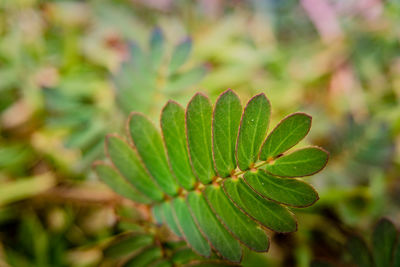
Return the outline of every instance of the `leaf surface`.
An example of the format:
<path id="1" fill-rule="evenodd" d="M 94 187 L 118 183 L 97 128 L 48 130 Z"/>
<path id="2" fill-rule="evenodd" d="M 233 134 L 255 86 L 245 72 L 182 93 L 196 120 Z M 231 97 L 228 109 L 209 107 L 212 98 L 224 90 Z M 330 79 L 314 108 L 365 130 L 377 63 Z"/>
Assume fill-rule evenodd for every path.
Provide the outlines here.
<path id="1" fill-rule="evenodd" d="M 162 204 L 157 204 L 159 205 L 154 205 L 152 208 L 152 215 L 156 224 L 160 225 L 165 222 L 162 206 Z"/>
<path id="2" fill-rule="evenodd" d="M 236 168 L 235 149 L 238 132 L 242 110 L 240 100 L 236 94 L 232 90 L 228 90 L 219 96 L 214 109 L 212 125 L 213 141 L 213 154 L 216 171 L 220 177 L 227 177 Z"/>
<path id="3" fill-rule="evenodd" d="M 190 54 L 192 46 L 192 40 L 189 38 L 187 38 L 184 40 L 176 46 L 173 52 L 170 63 L 169 68 L 169 73 L 172 74 L 176 72 L 187 60 Z"/>
<path id="4" fill-rule="evenodd" d="M 369 250 L 366 243 L 360 238 L 355 236 L 350 238 L 347 242 L 346 247 L 353 259 L 354 263 L 356 263 L 358 267 L 359 266 L 371 267 L 373 266 L 373 262 L 370 251 Z"/>
<path id="5" fill-rule="evenodd" d="M 138 113 L 132 113 L 129 119 L 129 129 L 132 140 L 147 169 L 158 184 L 162 188 L 164 192 L 171 196 L 177 195 L 178 186 L 170 170 L 167 160 L 165 151 L 161 137 L 154 125 L 146 118 L 142 115 Z"/>
<path id="6" fill-rule="evenodd" d="M 242 116 L 237 143 L 236 151 L 237 161 L 239 168 L 244 171 L 249 169 L 257 160 L 260 147 L 266 135 L 270 117 L 270 103 L 264 94 L 259 94 L 252 98 L 247 104 Z"/>
<path id="7" fill-rule="evenodd" d="M 204 194 L 210 206 L 216 215 L 227 229 L 238 239 L 244 244 L 253 250 L 261 252 L 269 250 L 269 239 L 263 230 L 250 218 L 239 210 L 230 200 L 225 194 L 221 186 L 210 185 L 205 189 Z"/>
<path id="8" fill-rule="evenodd" d="M 104 251 L 104 255 L 105 257 L 114 258 L 118 258 L 135 252 L 144 247 L 151 245 L 154 241 L 154 237 L 150 235 L 129 235 L 131 236 L 126 236 L 117 240 L 113 241 L 111 245 L 107 247 Z"/>
<path id="9" fill-rule="evenodd" d="M 178 104 L 172 101 L 169 101 L 162 111 L 161 118 L 161 127 L 164 138 L 164 140 L 167 150 L 169 162 L 177 180 L 184 188 L 189 190 L 193 188 L 196 179 L 193 174 L 188 154 L 186 137 L 185 132 L 185 113 L 183 108 Z"/>
<path id="10" fill-rule="evenodd" d="M 314 147 L 309 147 L 297 150 L 291 153 L 278 158 L 274 161 L 266 166 L 266 171 L 273 175 L 284 177 L 299 177 L 312 175 L 318 172 L 325 167 L 328 160 L 328 153 L 324 150 L 320 148 Z"/>
<path id="11" fill-rule="evenodd" d="M 284 207 L 274 202 L 264 199 L 247 186 L 243 180 L 240 178 L 235 180 L 231 179 L 225 180 L 223 184 L 225 191 L 232 201 L 244 212 L 264 226 L 274 231 L 284 233 L 293 232 L 297 230 L 297 224 L 291 213 Z"/>
<path id="12" fill-rule="evenodd" d="M 304 207 L 309 206 L 316 202 L 319 198 L 317 192 L 311 186 L 304 182 L 296 179 L 291 179 L 285 178 L 275 177 L 261 170 L 254 172 L 248 172 L 244 174 L 244 178 L 246 182 L 254 191 L 258 193 L 262 196 L 271 200 L 287 205 L 297 207 Z"/>
<path id="13" fill-rule="evenodd" d="M 152 33 L 150 39 L 150 61 L 152 64 L 154 70 L 155 70 L 159 67 L 163 57 L 164 49 L 164 37 L 162 32 L 160 28 L 155 28 Z"/>
<path id="14" fill-rule="evenodd" d="M 201 183 L 207 184 L 211 181 L 215 174 L 213 165 L 211 141 L 211 124 L 212 108 L 208 98 L 204 95 L 197 93 L 189 103 L 186 112 L 186 124 L 187 138 L 192 166 L 195 174 Z"/>
<path id="15" fill-rule="evenodd" d="M 392 222 L 385 218 L 380 220 L 374 229 L 372 237 L 373 251 L 373 255 L 376 266 L 391 266 L 397 235 L 397 231 L 395 227 Z"/>
<path id="16" fill-rule="evenodd" d="M 174 217 L 171 201 L 167 201 L 162 204 L 162 208 L 165 221 L 169 228 L 173 233 L 179 237 L 181 237 L 181 233 L 176 221 Z"/>
<path id="17" fill-rule="evenodd" d="M 149 247 L 140 253 L 136 255 L 128 261 L 122 266 L 127 267 L 146 267 L 150 265 L 151 263 L 156 261 L 162 257 L 162 252 L 161 248 L 157 247 Z"/>
<path id="18" fill-rule="evenodd" d="M 184 199 L 180 197 L 173 199 L 173 206 L 177 221 L 179 223 L 182 234 L 185 239 L 190 246 L 197 252 L 205 257 L 209 257 L 211 253 L 211 249 L 206 239 L 202 235 L 197 227 L 188 207 Z"/>
<path id="19" fill-rule="evenodd" d="M 281 121 L 269 135 L 266 139 L 261 149 L 260 156 L 260 160 L 266 160 L 270 158 L 274 158 L 292 147 L 302 140 L 307 134 L 311 126 L 311 122 L 312 118 L 308 115 L 303 113 L 295 113 L 288 116 Z"/>
<path id="20" fill-rule="evenodd" d="M 232 237 L 229 233 L 219 221 L 214 214 L 206 202 L 203 196 L 199 193 L 194 191 L 188 194 L 187 199 L 189 206 L 197 224 L 215 249 L 225 258 L 231 261 L 236 262 L 240 262 L 241 257 L 242 253 L 240 245 L 238 241 Z"/>
<path id="21" fill-rule="evenodd" d="M 113 167 L 107 165 L 102 163 L 99 163 L 94 165 L 95 170 L 100 179 L 112 189 L 113 191 L 122 196 L 137 202 L 147 204 L 151 203 L 151 200 L 137 190 L 122 177 L 119 174 Z"/>
<path id="22" fill-rule="evenodd" d="M 161 200 L 163 197 L 163 193 L 149 175 L 143 166 L 138 157 L 136 153 L 125 141 L 120 138 L 116 136 L 109 135 L 106 140 L 106 147 L 107 153 L 112 162 L 123 176 L 141 192 L 150 198 L 154 200 Z"/>

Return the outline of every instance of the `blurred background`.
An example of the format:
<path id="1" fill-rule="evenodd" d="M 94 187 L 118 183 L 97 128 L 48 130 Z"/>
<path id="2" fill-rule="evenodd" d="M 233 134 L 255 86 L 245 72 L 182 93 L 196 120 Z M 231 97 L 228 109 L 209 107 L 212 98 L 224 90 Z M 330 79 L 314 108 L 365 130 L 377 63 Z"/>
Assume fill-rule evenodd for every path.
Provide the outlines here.
<path id="1" fill-rule="evenodd" d="M 97 179 L 91 168 L 92 161 L 103 158 L 105 133 L 124 133 L 124 121 L 131 110 L 147 113 L 156 123 L 162 107 L 169 98 L 185 105 L 195 92 L 202 91 L 214 101 L 219 94 L 229 88 L 238 93 L 244 103 L 253 95 L 264 91 L 272 103 L 273 125 L 291 112 L 302 111 L 313 115 L 313 128 L 304 143 L 322 146 L 332 154 L 325 171 L 308 179 L 320 193 L 320 200 L 310 208 L 295 210 L 299 223 L 299 231 L 289 235 L 273 234 L 270 251 L 266 254 L 250 254 L 245 260 L 249 266 L 307 266 L 316 261 L 328 262 L 336 266 L 350 264 L 344 247 L 349 235 L 355 233 L 368 239 L 372 228 L 383 215 L 400 227 L 400 0 L 302 0 L 298 1 L 252 0 L 120 0 L 56 1 L 34 0 L 0 0 L 0 266 L 116 266 L 105 247 L 117 236 L 127 231 L 140 231 L 140 224 L 135 224 L 140 208 L 115 194 Z M 175 55 L 182 59 L 171 68 L 170 60 Z"/>

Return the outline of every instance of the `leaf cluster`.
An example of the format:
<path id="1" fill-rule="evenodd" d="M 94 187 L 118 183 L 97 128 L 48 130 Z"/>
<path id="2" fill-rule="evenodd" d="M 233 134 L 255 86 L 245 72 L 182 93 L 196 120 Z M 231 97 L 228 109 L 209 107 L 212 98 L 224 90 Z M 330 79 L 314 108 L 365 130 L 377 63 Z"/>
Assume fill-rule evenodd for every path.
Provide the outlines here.
<path id="1" fill-rule="evenodd" d="M 264 230 L 268 229 L 281 233 L 289 233 L 297 230 L 297 222 L 289 207 L 307 207 L 318 201 L 318 195 L 312 186 L 296 177 L 310 176 L 320 171 L 327 163 L 329 153 L 318 147 L 312 146 L 288 151 L 306 136 L 311 126 L 311 117 L 303 113 L 295 113 L 286 117 L 267 135 L 271 109 L 269 101 L 264 94 L 259 94 L 250 99 L 243 111 L 240 100 L 232 90 L 226 90 L 218 99 L 213 108 L 207 96 L 197 93 L 188 104 L 186 110 L 175 102 L 169 101 L 162 110 L 160 121 L 161 133 L 143 114 L 132 112 L 126 125 L 130 142 L 114 134 L 106 136 L 106 153 L 110 163 L 98 162 L 94 165 L 99 177 L 116 192 L 134 201 L 150 205 L 156 223 L 164 223 L 179 237 L 183 238 L 194 251 L 208 258 L 213 250 L 226 259 L 233 262 L 240 262 L 242 255 L 242 245 L 259 252 L 267 251 L 269 247 L 269 240 Z"/>

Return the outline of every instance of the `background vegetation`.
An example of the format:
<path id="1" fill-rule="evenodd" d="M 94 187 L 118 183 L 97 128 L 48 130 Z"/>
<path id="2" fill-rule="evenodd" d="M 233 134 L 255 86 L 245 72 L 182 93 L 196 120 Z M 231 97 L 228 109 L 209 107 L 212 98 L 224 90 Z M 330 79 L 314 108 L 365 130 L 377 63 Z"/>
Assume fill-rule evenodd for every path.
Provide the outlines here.
<path id="1" fill-rule="evenodd" d="M 351 235 L 356 234 L 368 240 L 373 227 L 382 216 L 389 217 L 399 229 L 400 210 L 400 2 L 375 0 L 349 1 L 306 0 L 298 1 L 214 1 L 146 0 L 116 1 L 59 1 L 18 0 L 0 1 L 0 266 L 115 266 L 113 253 L 106 249 L 116 237 L 129 231 L 141 231 L 142 222 L 148 214 L 133 203 L 116 195 L 98 180 L 91 167 L 93 160 L 104 158 L 103 151 L 105 134 L 111 132 L 121 133 L 130 110 L 143 111 L 156 121 L 165 102 L 171 98 L 184 105 L 195 92 L 201 91 L 209 95 L 214 103 L 219 94 L 229 88 L 235 90 L 244 102 L 259 92 L 265 92 L 272 104 L 272 124 L 296 110 L 313 115 L 313 128 L 304 143 L 320 145 L 331 153 L 330 162 L 324 171 L 308 179 L 318 190 L 321 198 L 313 207 L 295 210 L 299 221 L 298 232 L 291 234 L 274 234 L 268 254 L 248 254 L 244 263 L 254 267 L 254 263 L 275 266 L 308 266 L 313 262 L 329 262 L 333 265 L 350 264 L 351 258 L 344 246 Z M 171 66 L 170 59 L 174 53 L 180 53 L 181 64 Z M 162 62 L 154 61 L 158 53 L 163 53 Z"/>

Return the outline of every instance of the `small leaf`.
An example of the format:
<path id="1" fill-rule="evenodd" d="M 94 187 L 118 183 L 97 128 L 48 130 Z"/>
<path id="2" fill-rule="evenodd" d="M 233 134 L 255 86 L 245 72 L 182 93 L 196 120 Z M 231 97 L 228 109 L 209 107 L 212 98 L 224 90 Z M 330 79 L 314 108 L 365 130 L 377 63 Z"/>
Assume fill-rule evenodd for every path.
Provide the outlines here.
<path id="1" fill-rule="evenodd" d="M 215 105 L 213 116 L 212 128 L 213 138 L 213 154 L 216 171 L 220 177 L 227 177 L 236 167 L 235 149 L 238 132 L 242 110 L 240 100 L 232 90 L 228 90 L 220 95 Z"/>
<path id="2" fill-rule="evenodd" d="M 181 233 L 177 224 L 175 220 L 171 205 L 172 205 L 170 201 L 167 201 L 162 204 L 162 208 L 164 216 L 165 221 L 169 228 L 173 233 L 179 237 L 181 237 Z"/>
<path id="3" fill-rule="evenodd" d="M 128 236 L 124 236 L 112 242 L 104 251 L 104 256 L 111 258 L 119 258 L 135 252 L 144 247 L 151 245 L 154 241 L 154 237 L 150 235 L 130 235 Z"/>
<path id="4" fill-rule="evenodd" d="M 149 172 L 166 194 L 173 196 L 177 194 L 178 186 L 170 170 L 168 164 L 165 151 L 160 134 L 152 123 L 142 115 L 138 113 L 132 113 L 128 121 L 131 138 Z"/>
<path id="5" fill-rule="evenodd" d="M 254 172 L 248 172 L 244 174 L 244 178 L 246 182 L 254 191 L 258 193 L 262 196 L 268 199 L 287 205 L 297 207 L 304 207 L 309 206 L 316 202 L 319 198 L 317 193 L 311 186 L 304 182 L 296 179 L 292 179 L 275 177 L 261 170 Z"/>
<path id="6" fill-rule="evenodd" d="M 259 94 L 252 98 L 248 103 L 243 113 L 241 121 L 237 143 L 236 152 L 237 160 L 239 168 L 244 171 L 249 169 L 256 161 L 258 156 L 260 147 L 266 135 L 270 117 L 270 105 L 269 101 L 264 94 Z"/>
<path id="7" fill-rule="evenodd" d="M 234 236 L 251 249 L 256 251 L 263 252 L 267 251 L 269 247 L 269 242 L 268 237 L 262 229 L 250 218 L 241 212 L 230 200 L 225 194 L 220 186 L 216 186 L 210 185 L 205 189 L 204 194 L 211 208 L 223 224 Z"/>
<path id="8" fill-rule="evenodd" d="M 142 252 L 132 258 L 126 263 L 122 266 L 125 267 L 146 267 L 148 266 L 162 257 L 162 252 L 161 248 L 157 247 L 151 247 L 146 249 Z"/>
<path id="9" fill-rule="evenodd" d="M 354 263 L 361 267 L 372 267 L 373 265 L 372 257 L 367 245 L 361 238 L 355 236 L 350 238 L 347 242 L 346 247 L 352 257 Z"/>
<path id="10" fill-rule="evenodd" d="M 163 57 L 164 49 L 164 37 L 162 32 L 160 28 L 156 27 L 153 31 L 150 38 L 150 60 L 152 64 L 154 70 L 155 70 L 159 67 Z"/>
<path id="11" fill-rule="evenodd" d="M 187 200 L 190 207 L 193 215 L 197 224 L 215 249 L 225 258 L 233 262 L 240 262 L 242 253 L 240 245 L 238 241 L 231 236 L 218 220 L 210 208 L 207 204 L 205 199 L 200 193 L 193 191 L 187 195 Z"/>
<path id="12" fill-rule="evenodd" d="M 173 264 L 167 259 L 161 259 L 151 265 L 151 267 L 173 267 Z"/>
<path id="13" fill-rule="evenodd" d="M 109 135 L 106 139 L 106 152 L 113 163 L 117 168 L 122 175 L 141 192 L 150 198 L 154 200 L 163 200 L 163 194 L 156 184 L 151 178 L 143 166 L 134 150 L 123 140 L 117 136 Z"/>
<path id="14" fill-rule="evenodd" d="M 193 174 L 188 154 L 186 137 L 185 132 L 185 113 L 183 108 L 178 104 L 172 101 L 169 101 L 162 111 L 161 118 L 161 126 L 165 144 L 167 149 L 169 162 L 177 180 L 185 189 L 189 190 L 193 188 L 196 179 Z"/>
<path id="15" fill-rule="evenodd" d="M 278 158 L 274 161 L 266 166 L 266 171 L 273 175 L 284 177 L 299 177 L 312 175 L 318 172 L 325 167 L 328 160 L 328 153 L 324 150 L 320 148 L 316 147 L 309 147 L 297 150 L 291 153 Z"/>
<path id="16" fill-rule="evenodd" d="M 187 60 L 190 54 L 192 46 L 192 42 L 190 38 L 187 38 L 184 40 L 176 46 L 173 52 L 170 63 L 169 68 L 169 73 L 172 74 L 176 72 Z"/>
<path id="17" fill-rule="evenodd" d="M 206 67 L 204 66 L 197 66 L 185 72 L 176 74 L 177 75 L 172 76 L 167 80 L 167 84 L 166 85 L 162 90 L 164 92 L 170 94 L 178 93 L 181 92 L 186 89 L 190 89 L 191 86 L 194 85 L 203 79 L 207 71 Z"/>
<path id="18" fill-rule="evenodd" d="M 226 179 L 223 184 L 225 191 L 230 198 L 241 210 L 264 226 L 274 231 L 284 233 L 293 232 L 297 230 L 297 224 L 291 213 L 284 207 L 274 202 L 269 201 L 261 197 L 245 184 L 244 180 L 240 178 L 238 179 Z"/>
<path id="19" fill-rule="evenodd" d="M 152 213 L 154 220 L 156 224 L 161 225 L 165 221 L 164 217 L 162 204 L 158 204 L 160 205 L 154 205 L 152 208 Z"/>
<path id="20" fill-rule="evenodd" d="M 173 254 L 172 257 L 171 261 L 176 265 L 174 266 L 180 266 L 189 262 L 191 262 L 195 260 L 199 260 L 203 259 L 203 258 L 196 254 L 190 249 L 181 249 Z"/>
<path id="21" fill-rule="evenodd" d="M 190 158 L 195 174 L 201 183 L 206 184 L 210 183 L 215 174 L 213 166 L 211 140 L 211 124 L 212 108 L 208 98 L 200 93 L 197 93 L 188 104 L 186 112 L 186 125 L 188 145 L 190 154 Z"/>
<path id="22" fill-rule="evenodd" d="M 102 181 L 106 184 L 115 192 L 120 195 L 137 202 L 146 204 L 151 203 L 151 200 L 142 194 L 138 191 L 122 177 L 118 173 L 114 168 L 103 163 L 97 163 L 93 165 L 97 174 Z"/>
<path id="23" fill-rule="evenodd" d="M 269 135 L 261 148 L 260 157 L 261 160 L 266 160 L 270 158 L 274 158 L 292 147 L 302 140 L 306 136 L 309 131 L 311 126 L 311 122 L 312 118 L 308 115 L 303 113 L 295 113 L 288 116 L 281 121 Z"/>
<path id="24" fill-rule="evenodd" d="M 400 267 L 400 235 L 399 233 L 397 241 L 397 245 L 396 245 L 394 253 L 393 266 L 396 267 Z"/>
<path id="25" fill-rule="evenodd" d="M 180 197 L 173 199 L 173 206 L 175 213 L 178 224 L 179 223 L 182 234 L 184 238 L 191 247 L 197 252 L 201 255 L 206 256 L 204 257 L 209 257 L 211 253 L 211 249 L 207 241 L 202 235 L 196 225 L 193 219 L 189 209 L 184 199 Z"/>
<path id="26" fill-rule="evenodd" d="M 373 251 L 373 255 L 376 266 L 391 266 L 397 235 L 396 229 L 392 222 L 385 218 L 380 220 L 374 229 L 372 237 Z"/>

